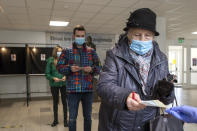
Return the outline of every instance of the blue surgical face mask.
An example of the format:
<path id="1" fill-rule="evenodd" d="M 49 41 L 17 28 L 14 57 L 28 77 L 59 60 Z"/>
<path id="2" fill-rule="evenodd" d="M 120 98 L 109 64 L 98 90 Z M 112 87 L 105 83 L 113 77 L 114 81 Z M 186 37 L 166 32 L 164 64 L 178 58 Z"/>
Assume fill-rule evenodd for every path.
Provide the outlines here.
<path id="1" fill-rule="evenodd" d="M 57 57 L 59 58 L 61 54 L 61 52 L 57 52 Z"/>
<path id="2" fill-rule="evenodd" d="M 85 43 L 85 37 L 75 37 L 75 42 L 76 44 L 81 46 L 82 45 Z"/>
<path id="3" fill-rule="evenodd" d="M 137 53 L 137 54 L 142 55 L 146 54 L 147 52 L 153 48 L 152 40 L 146 41 L 132 40 L 132 42 L 130 46 L 130 49 Z"/>

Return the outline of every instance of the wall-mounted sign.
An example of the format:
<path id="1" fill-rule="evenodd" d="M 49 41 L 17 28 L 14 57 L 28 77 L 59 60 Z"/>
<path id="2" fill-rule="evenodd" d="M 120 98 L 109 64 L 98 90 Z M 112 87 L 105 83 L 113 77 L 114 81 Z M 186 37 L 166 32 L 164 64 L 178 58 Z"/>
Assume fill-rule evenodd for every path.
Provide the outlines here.
<path id="1" fill-rule="evenodd" d="M 193 66 L 197 66 L 197 58 L 192 58 L 192 64 Z"/>
<path id="2" fill-rule="evenodd" d="M 184 43 L 184 38 L 178 38 L 178 43 Z"/>
<path id="3" fill-rule="evenodd" d="M 41 54 L 41 61 L 45 61 L 46 59 L 46 54 Z"/>
<path id="4" fill-rule="evenodd" d="M 11 61 L 15 62 L 16 60 L 16 54 L 11 54 Z"/>

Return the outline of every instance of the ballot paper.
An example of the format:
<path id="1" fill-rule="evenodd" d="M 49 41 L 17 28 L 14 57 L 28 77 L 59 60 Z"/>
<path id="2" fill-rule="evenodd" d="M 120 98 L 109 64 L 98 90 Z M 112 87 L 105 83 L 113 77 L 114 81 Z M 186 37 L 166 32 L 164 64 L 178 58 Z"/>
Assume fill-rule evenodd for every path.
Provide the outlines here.
<path id="1" fill-rule="evenodd" d="M 156 100 L 150 100 L 148 101 L 142 101 L 141 103 L 147 106 L 152 106 L 157 107 L 166 108 L 168 107 L 161 102 L 162 101 Z"/>

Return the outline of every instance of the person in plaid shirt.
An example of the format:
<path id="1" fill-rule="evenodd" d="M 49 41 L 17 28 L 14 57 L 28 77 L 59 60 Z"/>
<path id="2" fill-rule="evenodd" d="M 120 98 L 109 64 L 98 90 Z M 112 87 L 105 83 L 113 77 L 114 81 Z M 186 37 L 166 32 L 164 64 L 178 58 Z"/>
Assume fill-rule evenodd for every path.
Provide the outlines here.
<path id="1" fill-rule="evenodd" d="M 86 35 L 85 28 L 81 25 L 77 25 L 73 30 L 73 34 L 74 44 L 73 42 L 72 48 L 70 48 L 63 50 L 61 55 L 60 56 L 57 66 L 58 71 L 62 74 L 66 75 L 67 78 L 66 83 L 68 95 L 69 117 L 69 131 L 76 131 L 76 118 L 77 120 L 79 102 L 81 101 L 82 102 L 84 121 L 84 131 L 91 131 L 91 115 L 92 111 L 93 91 L 93 79 L 94 75 L 98 75 L 101 69 L 101 66 L 99 58 L 94 50 L 94 49 L 87 47 L 85 43 L 85 33 Z"/>

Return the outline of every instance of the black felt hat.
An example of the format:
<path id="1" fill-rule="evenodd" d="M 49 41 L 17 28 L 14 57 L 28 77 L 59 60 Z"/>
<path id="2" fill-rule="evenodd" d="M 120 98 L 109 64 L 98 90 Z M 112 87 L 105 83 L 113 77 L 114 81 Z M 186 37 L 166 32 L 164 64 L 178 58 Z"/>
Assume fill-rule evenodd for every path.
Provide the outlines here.
<path id="1" fill-rule="evenodd" d="M 148 8 L 142 8 L 137 10 L 136 10 L 130 14 L 130 16 L 127 23 L 126 22 L 126 27 L 122 30 L 127 31 L 130 29 L 128 28 L 138 28 L 145 29 L 151 31 L 155 33 L 155 36 L 158 36 L 159 34 L 156 30 L 156 15 L 153 11 Z"/>

